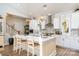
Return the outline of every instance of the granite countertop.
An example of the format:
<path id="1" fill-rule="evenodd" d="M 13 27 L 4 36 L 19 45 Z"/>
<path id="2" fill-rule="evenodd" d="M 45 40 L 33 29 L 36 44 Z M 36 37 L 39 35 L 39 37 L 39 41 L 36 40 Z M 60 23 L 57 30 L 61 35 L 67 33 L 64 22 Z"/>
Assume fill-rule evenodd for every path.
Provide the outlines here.
<path id="1" fill-rule="evenodd" d="M 39 36 L 36 36 L 32 35 L 34 36 L 30 35 L 26 35 L 28 36 L 22 35 L 15 35 L 16 37 L 24 39 L 30 40 L 34 39 L 34 41 L 43 42 L 47 41 L 51 39 L 55 38 L 55 36 L 41 36 L 43 37 Z"/>

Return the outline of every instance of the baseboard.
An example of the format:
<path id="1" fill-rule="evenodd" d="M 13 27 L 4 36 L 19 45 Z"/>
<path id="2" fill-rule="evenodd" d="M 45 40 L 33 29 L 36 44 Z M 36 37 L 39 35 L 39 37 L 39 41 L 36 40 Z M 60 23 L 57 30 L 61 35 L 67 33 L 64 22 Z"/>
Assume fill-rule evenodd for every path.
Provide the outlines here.
<path id="1" fill-rule="evenodd" d="M 68 47 L 67 47 L 56 45 L 56 47 L 64 48 L 76 51 L 78 51 L 79 53 L 79 49 Z"/>

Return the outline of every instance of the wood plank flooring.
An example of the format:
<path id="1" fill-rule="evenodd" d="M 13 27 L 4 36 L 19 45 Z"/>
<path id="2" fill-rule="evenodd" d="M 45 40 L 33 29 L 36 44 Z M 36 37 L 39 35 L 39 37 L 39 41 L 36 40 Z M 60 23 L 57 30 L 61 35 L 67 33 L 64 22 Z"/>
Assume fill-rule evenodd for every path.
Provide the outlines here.
<path id="1" fill-rule="evenodd" d="M 57 51 L 57 55 L 55 56 L 79 56 L 79 51 L 68 49 L 70 48 L 66 48 L 58 47 L 58 45 L 56 49 Z"/>
<path id="2" fill-rule="evenodd" d="M 3 50 L 0 51 L 0 54 L 3 56 L 27 56 L 27 52 L 25 51 L 21 51 L 20 55 L 18 50 L 17 54 L 14 50 L 13 52 L 13 46 L 12 45 L 8 45 L 7 47 L 6 45 L 4 49 L 3 47 Z M 30 55 L 28 56 L 31 56 L 31 52 Z M 1 49 L 2 49 L 2 48 L 1 48 Z"/>
<path id="3" fill-rule="evenodd" d="M 13 48 L 13 46 L 11 45 L 7 45 L 9 46 L 5 46 L 5 48 L 0 48 L 0 55 L 5 56 L 27 56 L 27 52 L 25 51 L 21 51 L 21 54 L 17 53 L 12 50 Z M 56 49 L 57 51 L 57 55 L 55 56 L 79 56 L 79 51 L 77 51 L 66 48 L 58 47 L 58 45 Z M 31 54 L 31 52 L 29 56 L 33 55 Z"/>

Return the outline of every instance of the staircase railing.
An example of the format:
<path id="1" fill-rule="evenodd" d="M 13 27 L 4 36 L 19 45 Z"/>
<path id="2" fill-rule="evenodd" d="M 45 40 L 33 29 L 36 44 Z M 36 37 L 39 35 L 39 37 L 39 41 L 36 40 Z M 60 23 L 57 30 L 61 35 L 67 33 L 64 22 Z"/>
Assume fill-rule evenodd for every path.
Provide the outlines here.
<path id="1" fill-rule="evenodd" d="M 18 33 L 18 31 L 12 26 L 7 23 L 6 24 L 6 32 L 13 36 L 13 35 Z"/>

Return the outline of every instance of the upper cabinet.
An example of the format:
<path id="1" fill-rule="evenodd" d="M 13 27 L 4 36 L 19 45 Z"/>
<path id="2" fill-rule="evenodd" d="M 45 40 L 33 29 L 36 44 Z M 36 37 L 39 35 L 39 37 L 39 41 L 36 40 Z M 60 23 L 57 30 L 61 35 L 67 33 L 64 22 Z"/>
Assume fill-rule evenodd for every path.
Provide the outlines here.
<path id="1" fill-rule="evenodd" d="M 74 29 L 78 29 L 79 27 L 79 13 L 73 13 L 72 15 L 71 24 L 71 28 Z"/>
<path id="2" fill-rule="evenodd" d="M 59 29 L 60 28 L 60 24 L 59 17 L 54 17 L 56 18 L 53 18 L 54 29 Z"/>

